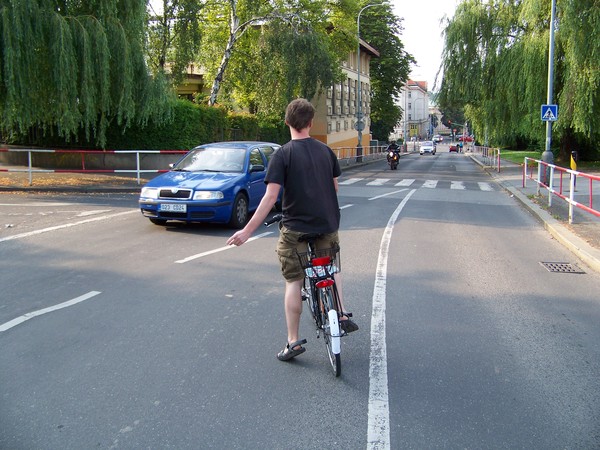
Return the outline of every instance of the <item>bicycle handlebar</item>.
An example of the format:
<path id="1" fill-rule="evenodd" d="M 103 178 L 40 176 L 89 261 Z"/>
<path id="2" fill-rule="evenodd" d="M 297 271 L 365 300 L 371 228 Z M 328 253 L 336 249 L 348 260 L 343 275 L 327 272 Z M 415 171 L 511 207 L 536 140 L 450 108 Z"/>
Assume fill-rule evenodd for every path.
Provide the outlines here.
<path id="1" fill-rule="evenodd" d="M 282 220 L 283 216 L 283 214 L 279 213 L 273 216 L 273 217 L 265 222 L 264 225 L 268 227 L 269 226 L 273 224 Z"/>

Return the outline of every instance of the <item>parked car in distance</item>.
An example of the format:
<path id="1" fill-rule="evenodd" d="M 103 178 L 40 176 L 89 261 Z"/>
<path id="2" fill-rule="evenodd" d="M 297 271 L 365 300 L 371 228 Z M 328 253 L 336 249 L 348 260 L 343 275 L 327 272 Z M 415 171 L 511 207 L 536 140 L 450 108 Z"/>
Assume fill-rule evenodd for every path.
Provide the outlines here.
<path id="1" fill-rule="evenodd" d="M 436 151 L 435 144 L 431 141 L 422 141 L 420 145 L 420 155 L 429 154 L 435 155 Z"/>
<path id="2" fill-rule="evenodd" d="M 473 136 L 468 136 L 470 135 L 465 136 L 463 135 L 459 135 L 458 139 L 459 141 L 468 142 L 473 142 L 474 139 Z"/>
<path id="3" fill-rule="evenodd" d="M 256 209 L 266 191 L 264 180 L 268 163 L 272 155 L 280 146 L 277 144 L 265 142 L 238 141 L 212 143 L 199 146 L 191 150 L 168 171 L 151 180 L 142 187 L 139 200 L 139 204 L 142 214 L 155 224 L 164 225 L 169 221 L 225 223 L 234 228 L 242 228 L 247 223 L 250 213 Z"/>
<path id="4" fill-rule="evenodd" d="M 454 152 L 458 153 L 459 151 L 458 145 L 456 144 L 450 144 L 449 148 L 449 152 Z"/>
<path id="5" fill-rule="evenodd" d="M 434 137 L 433 135 L 433 141 L 434 143 L 438 143 L 443 142 L 444 139 L 443 136 L 439 135 L 435 135 Z"/>

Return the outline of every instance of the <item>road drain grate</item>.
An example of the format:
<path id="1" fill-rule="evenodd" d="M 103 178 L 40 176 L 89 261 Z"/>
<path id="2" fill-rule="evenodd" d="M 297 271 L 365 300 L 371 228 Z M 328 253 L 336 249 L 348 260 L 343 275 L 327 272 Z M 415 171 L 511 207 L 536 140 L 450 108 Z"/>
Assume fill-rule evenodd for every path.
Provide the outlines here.
<path id="1" fill-rule="evenodd" d="M 541 265 L 545 267 L 548 271 L 556 273 L 567 273 L 584 274 L 585 272 L 575 265 L 570 263 L 558 262 L 540 262 Z"/>

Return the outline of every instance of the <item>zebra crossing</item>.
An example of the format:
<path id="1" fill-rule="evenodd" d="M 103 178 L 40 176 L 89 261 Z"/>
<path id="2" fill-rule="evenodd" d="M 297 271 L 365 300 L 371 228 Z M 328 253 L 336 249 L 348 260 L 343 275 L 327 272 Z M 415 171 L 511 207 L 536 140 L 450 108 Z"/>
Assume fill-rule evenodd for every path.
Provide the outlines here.
<path id="1" fill-rule="evenodd" d="M 435 180 L 429 179 L 425 180 L 407 179 L 403 179 L 399 181 L 393 180 L 389 178 L 348 178 L 339 181 L 339 185 L 347 186 L 352 185 L 358 186 L 363 185 L 372 187 L 376 186 L 401 187 L 407 187 L 433 189 L 437 188 L 459 190 L 470 190 L 495 191 L 496 189 L 490 182 L 475 182 L 457 181 Z"/>

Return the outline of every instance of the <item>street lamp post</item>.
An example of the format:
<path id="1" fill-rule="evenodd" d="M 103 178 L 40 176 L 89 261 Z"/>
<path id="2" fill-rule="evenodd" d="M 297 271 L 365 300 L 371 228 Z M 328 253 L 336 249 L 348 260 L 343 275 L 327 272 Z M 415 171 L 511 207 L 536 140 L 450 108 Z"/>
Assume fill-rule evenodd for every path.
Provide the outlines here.
<path id="1" fill-rule="evenodd" d="M 376 4 L 371 4 L 367 5 L 360 10 L 357 17 L 357 38 L 358 42 L 357 47 L 357 118 L 356 127 L 358 140 L 357 145 L 357 153 L 356 162 L 362 162 L 362 132 L 365 127 L 365 123 L 363 119 L 362 109 L 361 86 L 360 76 L 361 72 L 360 42 L 360 16 L 365 9 L 375 6 L 382 6 L 378 3 Z"/>
<path id="2" fill-rule="evenodd" d="M 550 31 L 549 36 L 549 50 L 547 96 L 547 104 L 552 104 L 553 98 L 554 59 L 554 35 L 555 23 L 556 0 L 552 0 L 551 11 Z M 545 149 L 542 153 L 542 161 L 543 161 L 549 164 L 554 164 L 554 159 L 551 149 L 552 135 L 552 121 L 546 121 L 546 136 Z M 545 180 L 547 184 L 549 184 L 547 179 L 551 169 L 548 166 L 546 173 L 547 174 Z"/>

